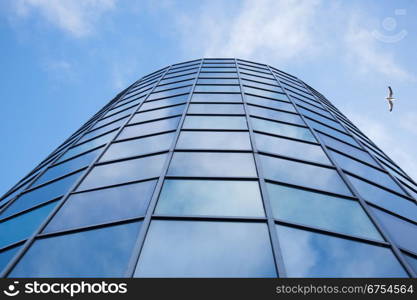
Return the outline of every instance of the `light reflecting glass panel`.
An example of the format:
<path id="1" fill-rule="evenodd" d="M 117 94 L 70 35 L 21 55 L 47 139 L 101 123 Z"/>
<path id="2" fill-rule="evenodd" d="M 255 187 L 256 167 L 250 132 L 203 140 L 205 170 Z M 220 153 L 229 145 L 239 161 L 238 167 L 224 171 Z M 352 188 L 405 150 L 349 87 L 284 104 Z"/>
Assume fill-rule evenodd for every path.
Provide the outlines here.
<path id="1" fill-rule="evenodd" d="M 205 215 L 263 217 L 264 214 L 261 195 L 260 194 L 259 185 L 257 181 L 238 181 L 202 180 L 165 180 L 156 208 L 155 213 L 163 215 Z"/>
<path id="2" fill-rule="evenodd" d="M 172 117 L 174 118 L 163 119 L 163 120 L 144 123 L 138 125 L 134 125 L 126 126 L 121 132 L 117 139 L 119 140 L 124 139 L 143 136 L 167 131 L 176 130 L 180 119 L 180 117 Z"/>
<path id="3" fill-rule="evenodd" d="M 130 259 L 133 248 L 137 238 L 141 223 L 132 223 L 73 233 L 47 238 L 37 239 L 14 268 L 9 276 L 12 277 L 123 277 Z"/>
<path id="4" fill-rule="evenodd" d="M 278 236 L 287 274 L 290 277 L 409 277 L 403 269 L 389 248 L 380 247 L 354 241 L 298 229 L 277 225 Z"/>
<path id="5" fill-rule="evenodd" d="M 166 134 L 162 134 L 136 139 L 126 141 L 122 142 L 113 143 L 108 149 L 103 156 L 100 161 L 114 160 L 127 157 L 143 155 L 149 153 L 159 152 L 161 151 L 168 150 L 172 143 L 175 133 L 168 133 Z"/>
<path id="6" fill-rule="evenodd" d="M 186 116 L 183 126 L 184 129 L 228 129 L 232 130 L 247 129 L 246 117 L 228 116 Z"/>
<path id="7" fill-rule="evenodd" d="M 246 102 L 251 104 L 264 106 L 269 107 L 274 109 L 278 109 L 292 112 L 296 112 L 295 108 L 294 107 L 291 103 L 263 98 L 250 95 L 246 95 Z"/>
<path id="8" fill-rule="evenodd" d="M 256 132 L 255 136 L 256 144 L 259 151 L 265 151 L 273 154 L 282 155 L 299 159 L 331 165 L 331 164 L 324 152 L 320 146 L 291 140 L 262 134 L 257 134 Z"/>
<path id="9" fill-rule="evenodd" d="M 188 111 L 188 114 L 232 114 L 241 115 L 245 114 L 243 107 L 243 105 L 239 104 L 204 104 L 200 103 L 202 104 L 190 104 Z"/>
<path id="10" fill-rule="evenodd" d="M 152 221 L 139 260 L 134 276 L 139 277 L 277 277 L 266 224 L 260 223 L 225 222 L 187 221 Z"/>
<path id="11" fill-rule="evenodd" d="M 242 102 L 242 99 L 241 94 L 219 94 L 221 93 L 213 94 L 202 94 L 194 93 L 192 97 L 191 102 Z"/>
<path id="12" fill-rule="evenodd" d="M 88 175 L 84 180 L 78 189 L 79 190 L 84 190 L 104 186 L 118 184 L 126 182 L 145 179 L 159 176 L 166 158 L 167 154 L 163 154 L 159 155 L 156 155 L 114 163 L 96 166 Z"/>
<path id="13" fill-rule="evenodd" d="M 151 121 L 157 119 L 173 116 L 182 114 L 185 107 L 185 105 L 177 105 L 175 106 L 169 107 L 150 111 L 142 112 L 135 114 L 129 123 L 130 124 L 143 122 L 147 121 Z"/>
<path id="14" fill-rule="evenodd" d="M 238 85 L 196 85 L 194 92 L 198 92 L 217 93 L 239 93 L 240 91 L 240 86 Z"/>
<path id="15" fill-rule="evenodd" d="M 148 181 L 89 192 L 74 194 L 68 198 L 64 205 L 59 210 L 44 230 L 44 232 L 53 232 L 111 222 L 145 215 L 150 200 L 156 183 L 156 180 Z"/>
<path id="16" fill-rule="evenodd" d="M 175 152 L 168 171 L 168 175 L 184 176 L 225 177 L 257 177 L 253 156 L 252 154 L 244 153 L 232 153 L 198 152 L 194 153 L 186 152 Z"/>
<path id="17" fill-rule="evenodd" d="M 181 95 L 164 99 L 160 100 L 146 102 L 140 107 L 139 111 L 143 111 L 148 110 L 160 108 L 173 105 L 185 103 L 190 95 L 186 94 L 185 95 Z"/>
<path id="18" fill-rule="evenodd" d="M 267 183 L 267 189 L 273 212 L 275 218 L 282 220 L 306 225 L 340 233 L 368 238 L 376 240 L 383 241 L 383 239 L 357 201 L 349 200 L 320 193 L 275 184 Z"/>
<path id="19" fill-rule="evenodd" d="M 267 178 L 278 181 L 322 190 L 347 195 L 351 195 L 347 187 L 335 170 L 298 162 L 262 155 L 261 156 L 261 160 L 264 172 L 264 176 Z"/>
<path id="20" fill-rule="evenodd" d="M 5 268 L 14 256 L 20 249 L 21 248 L 19 245 L 18 247 L 14 247 L 10 249 L 0 252 L 0 272 Z"/>
<path id="21" fill-rule="evenodd" d="M 262 117 L 270 119 L 284 122 L 293 123 L 299 125 L 305 125 L 302 120 L 298 115 L 275 110 L 258 107 L 252 105 L 248 105 L 248 108 L 251 115 L 259 116 Z"/>
<path id="22" fill-rule="evenodd" d="M 308 128 L 300 127 L 266 120 L 255 118 L 250 118 L 254 130 L 260 131 L 273 134 L 290 137 L 293 138 L 303 140 L 314 142 L 318 142 L 316 140 Z"/>
<path id="23" fill-rule="evenodd" d="M 170 90 L 163 91 L 159 92 L 155 92 L 151 94 L 150 95 L 147 100 L 152 100 L 170 97 L 176 95 L 180 94 L 189 93 L 191 89 L 191 86 L 187 86 L 183 87 Z"/>
<path id="24" fill-rule="evenodd" d="M 176 146 L 177 149 L 190 149 L 213 150 L 217 149 L 228 150 L 250 150 L 252 149 L 248 132 L 232 132 L 198 131 L 182 131 Z"/>

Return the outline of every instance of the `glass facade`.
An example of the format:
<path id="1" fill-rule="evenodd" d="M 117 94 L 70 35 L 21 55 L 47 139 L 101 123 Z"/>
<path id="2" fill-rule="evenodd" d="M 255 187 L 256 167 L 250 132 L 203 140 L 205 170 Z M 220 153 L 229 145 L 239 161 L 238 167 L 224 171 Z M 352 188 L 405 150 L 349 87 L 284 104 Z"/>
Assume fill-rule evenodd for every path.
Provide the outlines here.
<path id="1" fill-rule="evenodd" d="M 0 271 L 3 277 L 417 277 L 417 259 L 417 184 L 321 94 L 296 77 L 268 65 L 237 59 L 198 59 L 171 65 L 143 77 L 121 92 L 35 168 L 0 198 Z"/>

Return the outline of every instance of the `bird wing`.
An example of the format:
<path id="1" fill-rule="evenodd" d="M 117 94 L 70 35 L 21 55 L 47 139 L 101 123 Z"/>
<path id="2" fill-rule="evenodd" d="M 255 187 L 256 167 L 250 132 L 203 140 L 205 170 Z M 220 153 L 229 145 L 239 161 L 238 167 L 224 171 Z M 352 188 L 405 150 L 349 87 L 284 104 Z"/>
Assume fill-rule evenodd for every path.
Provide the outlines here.
<path id="1" fill-rule="evenodd" d="M 389 86 L 388 85 L 389 95 L 388 97 L 392 98 L 391 97 L 393 96 L 393 92 L 391 87 Z"/>
<path id="2" fill-rule="evenodd" d="M 393 107 L 393 101 L 389 100 L 391 101 L 388 101 L 389 109 L 390 113 L 392 111 Z"/>

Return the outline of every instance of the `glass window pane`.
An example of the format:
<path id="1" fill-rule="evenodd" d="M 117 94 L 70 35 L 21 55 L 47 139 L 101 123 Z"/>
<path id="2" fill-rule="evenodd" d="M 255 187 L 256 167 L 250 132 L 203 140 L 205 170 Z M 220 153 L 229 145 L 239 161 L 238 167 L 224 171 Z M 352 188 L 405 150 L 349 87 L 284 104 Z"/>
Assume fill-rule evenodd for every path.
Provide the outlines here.
<path id="1" fill-rule="evenodd" d="M 388 174 L 349 158 L 345 156 L 330 150 L 332 156 L 335 160 L 338 165 L 345 170 L 358 175 L 386 187 L 398 192 L 404 194 L 404 193 L 396 183 L 390 178 Z"/>
<path id="2" fill-rule="evenodd" d="M 306 118 L 307 123 L 313 128 L 323 132 L 329 135 L 337 138 L 350 144 L 355 146 L 360 147 L 356 141 L 351 137 L 346 134 L 343 133 L 318 123 Z"/>
<path id="3" fill-rule="evenodd" d="M 177 129 L 180 117 L 172 117 L 174 118 L 163 119 L 163 120 L 144 123 L 138 125 L 134 125 L 126 126 L 122 131 L 118 137 L 117 140 L 143 136 L 153 134 L 169 131 Z"/>
<path id="4" fill-rule="evenodd" d="M 247 129 L 246 117 L 229 116 L 225 117 L 221 116 L 186 116 L 183 126 L 184 129 L 229 129 L 234 130 L 243 129 Z"/>
<path id="5" fill-rule="evenodd" d="M 245 114 L 245 112 L 243 108 L 243 105 L 239 104 L 190 104 L 188 111 L 188 114 L 234 114 L 238 115 L 241 114 L 241 115 Z"/>
<path id="6" fill-rule="evenodd" d="M 149 111 L 136 113 L 129 123 L 130 124 L 137 123 L 154 120 L 156 119 L 168 117 L 177 115 L 181 115 L 184 111 L 185 105 L 178 105 L 170 107 Z"/>
<path id="7" fill-rule="evenodd" d="M 95 166 L 84 180 L 78 189 L 79 190 L 84 190 L 104 186 L 118 184 L 127 182 L 155 177 L 159 177 L 164 163 L 167 156 L 166 154 L 156 155 L 135 159 L 103 165 Z"/>
<path id="8" fill-rule="evenodd" d="M 115 129 L 117 129 L 123 124 L 127 121 L 127 118 L 124 118 L 104 126 L 100 128 L 93 131 L 91 131 L 87 133 L 81 138 L 79 142 L 85 141 Z"/>
<path id="9" fill-rule="evenodd" d="M 250 118 L 251 122 L 254 129 L 255 130 L 273 134 L 289 137 L 297 139 L 309 141 L 313 142 L 317 142 L 316 140 L 308 128 L 301 127 L 289 125 L 272 121 L 265 120 L 256 118 Z"/>
<path id="10" fill-rule="evenodd" d="M 194 92 L 206 92 L 210 93 L 221 92 L 226 93 L 231 92 L 240 92 L 240 86 L 238 85 L 196 85 Z"/>
<path id="11" fill-rule="evenodd" d="M 0 252 L 0 272 L 5 268 L 14 256 L 20 249 L 21 248 L 19 245 L 18 247 L 14 247 L 10 249 Z"/>
<path id="12" fill-rule="evenodd" d="M 75 194 L 71 195 L 54 217 L 45 228 L 44 232 L 55 232 L 70 229 L 111 222 L 145 215 L 150 200 L 157 180 L 148 181 L 89 192 Z"/>
<path id="13" fill-rule="evenodd" d="M 183 103 L 187 102 L 189 95 L 187 94 L 183 95 L 181 95 L 164 99 L 160 100 L 146 102 L 140 107 L 139 111 L 143 111 L 148 110 L 160 108 L 164 107 Z"/>
<path id="14" fill-rule="evenodd" d="M 195 80 L 189 79 L 191 80 L 180 81 L 168 84 L 160 85 L 155 88 L 153 92 L 157 92 L 166 90 L 175 88 L 182 87 L 188 85 L 192 85 L 194 81 Z"/>
<path id="15" fill-rule="evenodd" d="M 205 79 L 201 78 L 196 82 L 199 84 L 239 84 L 239 83 L 238 79 L 227 79 L 213 78 Z"/>
<path id="16" fill-rule="evenodd" d="M 294 107 L 291 103 L 268 99 L 254 96 L 250 95 L 246 95 L 246 101 L 251 104 L 264 106 L 268 107 L 287 111 L 292 112 L 296 112 Z"/>
<path id="17" fill-rule="evenodd" d="M 417 227 L 416 225 L 398 218 L 390 214 L 384 212 L 376 208 L 370 207 L 382 224 L 384 229 L 387 230 L 393 240 L 401 247 L 405 249 L 411 250 L 412 252 L 417 253 Z"/>
<path id="18" fill-rule="evenodd" d="M 242 99 L 241 94 L 202 94 L 194 93 L 192 97 L 191 102 L 242 102 Z"/>
<path id="19" fill-rule="evenodd" d="M 211 68 L 207 67 L 205 67 L 200 70 L 203 72 L 236 72 L 236 68 L 234 67 L 215 67 Z"/>
<path id="20" fill-rule="evenodd" d="M 5 221 L 0 222 L 0 249 L 6 246 L 24 239 L 26 239 L 33 234 L 33 233 L 41 224 L 53 209 L 57 203 L 53 202 L 35 209 L 28 212 L 12 218 Z"/>
<path id="21" fill-rule="evenodd" d="M 217 149 L 228 150 L 252 150 L 248 132 L 216 132 L 202 131 L 196 132 L 182 131 L 176 146 L 177 149 L 190 149 L 213 150 Z"/>
<path id="22" fill-rule="evenodd" d="M 319 228 L 344 234 L 353 235 L 383 241 L 383 239 L 357 201 L 354 201 L 305 190 L 275 184 L 267 183 L 267 189 L 273 212 L 275 218 L 282 220 Z"/>
<path id="23" fill-rule="evenodd" d="M 276 277 L 276 273 L 266 224 L 261 223 L 223 222 L 188 221 L 153 221 L 150 226 L 134 276 L 139 277 Z"/>
<path id="24" fill-rule="evenodd" d="M 304 126 L 305 125 L 302 120 L 298 115 L 269 109 L 258 107 L 252 105 L 248 105 L 249 113 L 252 115 L 258 116 L 274 120 L 302 125 Z"/>
<path id="25" fill-rule="evenodd" d="M 176 77 L 166 78 L 161 80 L 160 83 L 161 85 L 182 80 L 193 79 L 195 77 L 196 73 L 190 72 L 192 74 L 188 74 Z"/>
<path id="26" fill-rule="evenodd" d="M 319 121 L 332 127 L 338 129 L 342 131 L 345 131 L 345 129 L 338 123 L 336 121 L 330 120 L 321 116 L 318 114 L 311 112 L 310 111 L 305 109 L 299 108 L 300 112 L 304 115 Z"/>
<path id="27" fill-rule="evenodd" d="M 257 175 L 252 154 L 242 153 L 205 153 L 175 152 L 168 171 L 168 175 L 184 176 L 233 177 L 256 177 Z"/>
<path id="28" fill-rule="evenodd" d="M 349 155 L 353 156 L 361 160 L 376 166 L 378 166 L 371 156 L 367 153 L 366 152 L 339 141 L 326 135 L 319 133 L 318 134 L 324 143 L 329 146 L 344 153 L 349 153 Z"/>
<path id="29" fill-rule="evenodd" d="M 260 194 L 259 185 L 257 181 L 230 181 L 208 180 L 165 180 L 157 205 L 155 213 L 163 215 L 208 215 L 231 216 L 244 216 L 263 217 L 264 214 L 261 195 Z"/>
<path id="30" fill-rule="evenodd" d="M 242 79 L 247 79 L 252 80 L 259 81 L 274 85 L 275 84 L 277 84 L 277 82 L 273 77 L 272 79 L 266 78 L 261 77 L 249 74 L 243 73 L 241 71 L 241 75 Z"/>
<path id="31" fill-rule="evenodd" d="M 273 91 L 261 89 L 245 86 L 244 87 L 244 92 L 247 93 L 259 96 L 267 97 L 269 98 L 282 100 L 287 101 L 289 100 L 285 94 Z"/>
<path id="32" fill-rule="evenodd" d="M 199 76 L 199 78 L 237 78 L 237 73 L 231 72 L 230 73 L 224 72 L 201 72 Z"/>
<path id="33" fill-rule="evenodd" d="M 114 114 L 105 118 L 100 119 L 95 125 L 97 126 L 101 126 L 117 120 L 132 114 L 137 108 L 137 106 L 130 108 Z"/>
<path id="34" fill-rule="evenodd" d="M 122 158 L 143 155 L 149 153 L 153 153 L 168 150 L 172 144 L 175 133 L 168 133 L 166 134 L 162 134 L 121 142 L 113 143 L 108 149 L 103 156 L 100 161 L 114 160 Z"/>
<path id="35" fill-rule="evenodd" d="M 256 143 L 258 150 L 268 152 L 273 154 L 282 155 L 299 159 L 315 162 L 331 165 L 331 164 L 327 157 L 320 146 L 276 137 L 256 133 L 255 135 Z"/>
<path id="36" fill-rule="evenodd" d="M 416 257 L 405 254 L 404 255 L 404 256 L 409 264 L 410 266 L 411 264 L 411 266 L 416 273 L 417 271 L 417 259 Z"/>
<path id="37" fill-rule="evenodd" d="M 356 178 L 348 175 L 350 181 L 362 197 L 367 201 L 375 204 L 412 220 L 417 222 L 417 207 L 415 203 L 378 187 Z"/>
<path id="38" fill-rule="evenodd" d="M 137 238 L 141 223 L 132 223 L 73 233 L 36 240 L 12 271 L 9 277 L 123 277 L 130 259 L 133 248 Z"/>
<path id="39" fill-rule="evenodd" d="M 183 87 L 159 92 L 155 92 L 151 94 L 150 95 L 147 100 L 147 101 L 152 100 L 170 97 L 176 95 L 180 94 L 189 93 L 191 89 L 191 86 L 187 86 Z"/>
<path id="40" fill-rule="evenodd" d="M 335 170 L 298 162 L 262 155 L 260 155 L 265 177 L 273 180 L 298 185 L 346 195 L 352 195 L 340 177 Z"/>
<path id="41" fill-rule="evenodd" d="M 81 144 L 73 148 L 71 148 L 56 162 L 60 162 L 62 161 L 70 158 L 74 156 L 82 153 L 97 147 L 101 145 L 103 145 L 107 143 L 113 138 L 116 133 L 116 131 L 114 131 L 92 140 L 83 144 Z"/>
<path id="42" fill-rule="evenodd" d="M 80 175 L 80 173 L 77 173 L 70 176 L 68 176 L 59 180 L 23 194 L 16 200 L 2 213 L 0 217 L 4 218 L 34 206 L 45 202 L 59 197 L 63 195 L 68 192 L 71 186 L 73 185 Z"/>
<path id="43" fill-rule="evenodd" d="M 290 277 L 408 277 L 390 249 L 331 236 L 297 229 L 284 226 L 277 225 L 277 230 L 281 249 L 287 274 Z"/>
<path id="44" fill-rule="evenodd" d="M 99 149 L 92 151 L 80 156 L 60 164 L 54 166 L 50 168 L 42 175 L 38 178 L 33 186 L 41 184 L 56 178 L 60 177 L 84 167 L 88 166 L 97 156 L 104 149 L 100 148 Z"/>
<path id="45" fill-rule="evenodd" d="M 248 80 L 246 79 L 242 79 L 242 84 L 246 85 L 244 86 L 249 86 L 259 88 L 273 91 L 281 93 L 283 93 L 283 91 L 280 87 L 276 85 L 272 85 L 257 81 Z M 287 98 L 284 94 L 283 96 L 287 102 L 288 100 Z"/>

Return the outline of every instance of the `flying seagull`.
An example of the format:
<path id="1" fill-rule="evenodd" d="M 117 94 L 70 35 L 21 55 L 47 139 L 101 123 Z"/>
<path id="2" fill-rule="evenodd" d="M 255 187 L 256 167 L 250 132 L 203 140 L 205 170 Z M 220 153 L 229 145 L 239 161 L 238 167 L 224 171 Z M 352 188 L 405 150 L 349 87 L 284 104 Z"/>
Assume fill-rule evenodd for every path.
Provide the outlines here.
<path id="1" fill-rule="evenodd" d="M 389 92 L 388 97 L 385 98 L 388 100 L 389 110 L 391 112 L 393 108 L 393 100 L 395 100 L 395 98 L 393 96 L 393 92 L 391 87 L 389 85 L 388 88 Z"/>

